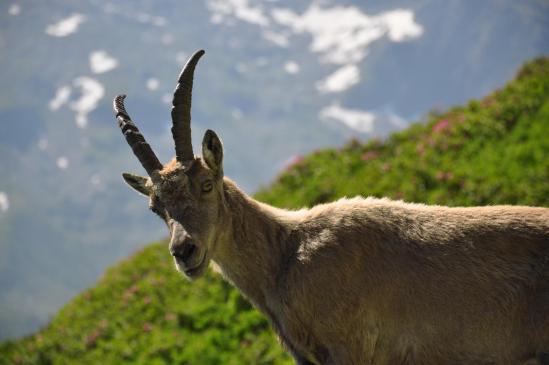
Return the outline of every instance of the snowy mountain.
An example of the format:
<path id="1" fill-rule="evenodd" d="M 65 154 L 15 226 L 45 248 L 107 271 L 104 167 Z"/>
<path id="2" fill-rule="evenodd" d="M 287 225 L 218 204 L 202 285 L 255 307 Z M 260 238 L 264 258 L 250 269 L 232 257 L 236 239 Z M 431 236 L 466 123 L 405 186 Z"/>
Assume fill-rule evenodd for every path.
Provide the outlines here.
<path id="1" fill-rule="evenodd" d="M 196 71 L 193 113 L 193 136 L 198 142 L 206 128 L 213 128 L 223 139 L 226 151 L 226 172 L 250 193 L 265 184 L 297 156 L 324 146 L 336 146 L 353 137 L 363 139 L 384 136 L 415 121 L 434 108 L 440 109 L 483 95 L 510 79 L 522 61 L 549 52 L 549 6 L 546 1 L 415 1 L 251 1 L 243 0 L 173 1 L 93 1 L 5 2 L 0 5 L 0 73 L 4 86 L 0 94 L 0 338 L 17 336 L 36 329 L 67 299 L 96 280 L 105 267 L 144 244 L 167 234 L 162 224 L 146 212 L 145 202 L 122 184 L 121 171 L 143 172 L 117 129 L 111 109 L 112 98 L 119 93 L 128 93 L 127 108 L 163 162 L 173 155 L 169 115 L 171 96 L 180 67 L 195 49 L 207 50 Z"/>

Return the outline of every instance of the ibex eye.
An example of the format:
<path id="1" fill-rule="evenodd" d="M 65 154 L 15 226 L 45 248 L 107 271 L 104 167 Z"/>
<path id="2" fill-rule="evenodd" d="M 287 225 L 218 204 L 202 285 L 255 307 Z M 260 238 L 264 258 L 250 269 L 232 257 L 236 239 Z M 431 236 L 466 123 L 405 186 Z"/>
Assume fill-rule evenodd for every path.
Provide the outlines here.
<path id="1" fill-rule="evenodd" d="M 211 180 L 208 180 L 202 184 L 202 192 L 210 192 L 213 188 L 213 184 Z"/>

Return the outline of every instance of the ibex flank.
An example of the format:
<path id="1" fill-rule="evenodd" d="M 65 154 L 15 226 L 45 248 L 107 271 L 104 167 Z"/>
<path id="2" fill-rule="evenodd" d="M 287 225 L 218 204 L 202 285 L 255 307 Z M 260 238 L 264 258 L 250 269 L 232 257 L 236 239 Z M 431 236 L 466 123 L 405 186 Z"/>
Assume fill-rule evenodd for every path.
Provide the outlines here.
<path id="1" fill-rule="evenodd" d="M 204 50 L 192 55 L 180 75 L 173 99 L 172 118 L 176 157 L 163 166 L 124 108 L 124 96 L 115 97 L 114 108 L 120 128 L 149 177 L 144 177 L 126 173 L 122 175 L 129 186 L 149 197 L 149 208 L 165 221 L 171 234 L 169 249 L 178 270 L 191 279 L 200 277 L 211 263 L 260 310 L 267 316 L 284 346 L 300 364 L 549 364 L 549 209 L 523 206 L 458 207 L 430 206 L 373 198 L 344 199 L 298 211 L 283 210 L 258 202 L 247 195 L 223 174 L 223 146 L 217 135 L 209 129 L 202 139 L 202 158 L 194 155 L 191 140 L 191 99 L 194 69 Z"/>

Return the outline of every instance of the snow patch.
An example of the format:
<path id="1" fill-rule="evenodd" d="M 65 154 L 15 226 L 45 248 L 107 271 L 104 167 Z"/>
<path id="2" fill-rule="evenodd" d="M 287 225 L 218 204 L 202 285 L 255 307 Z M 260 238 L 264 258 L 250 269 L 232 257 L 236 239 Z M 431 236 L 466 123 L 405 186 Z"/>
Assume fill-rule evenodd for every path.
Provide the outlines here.
<path id="1" fill-rule="evenodd" d="M 420 37 L 423 33 L 423 27 L 414 21 L 414 13 L 407 9 L 396 9 L 371 16 L 365 13 L 360 8 L 353 6 L 339 6 L 323 7 L 318 3 L 312 3 L 304 13 L 298 14 L 287 8 L 276 8 L 271 11 L 271 15 L 275 22 L 290 29 L 294 34 L 307 34 L 311 36 L 310 51 L 319 54 L 321 62 L 343 66 L 323 80 L 317 83 L 317 89 L 323 93 L 341 92 L 356 84 L 360 79 L 360 69 L 356 66 L 367 56 L 369 47 L 372 43 L 385 38 L 393 42 L 401 42 L 410 40 Z"/>
<path id="2" fill-rule="evenodd" d="M 163 17 L 159 16 L 154 16 L 152 19 L 151 23 L 155 26 L 159 27 L 163 27 L 167 25 L 167 19 Z"/>
<path id="3" fill-rule="evenodd" d="M 69 166 L 69 162 L 68 158 L 64 156 L 60 156 L 56 161 L 56 163 L 57 167 L 61 170 L 64 170 L 68 168 Z"/>
<path id="4" fill-rule="evenodd" d="M 10 206 L 10 202 L 6 193 L 2 191 L 0 191 L 0 211 L 3 212 L 7 212 Z"/>
<path id="5" fill-rule="evenodd" d="M 86 18 L 83 14 L 75 13 L 67 18 L 63 19 L 56 23 L 51 25 L 46 26 L 45 34 L 55 37 L 65 37 L 77 31 L 80 25 L 84 22 Z"/>
<path id="6" fill-rule="evenodd" d="M 290 44 L 289 43 L 288 37 L 284 34 L 279 33 L 271 31 L 272 30 L 264 30 L 262 34 L 265 39 L 276 45 L 280 47 L 286 47 Z"/>
<path id="7" fill-rule="evenodd" d="M 358 67 L 354 64 L 351 64 L 343 66 L 330 75 L 323 80 L 317 82 L 316 86 L 318 91 L 322 93 L 332 93 L 341 92 L 347 89 L 356 84 L 360 81 L 360 71 Z"/>
<path id="8" fill-rule="evenodd" d="M 50 101 L 48 106 L 51 111 L 55 111 L 68 102 L 71 92 L 71 87 L 67 85 L 64 85 L 57 89 L 56 93 L 53 99 Z"/>
<path id="9" fill-rule="evenodd" d="M 80 88 L 82 94 L 79 99 L 70 104 L 71 109 L 76 112 L 76 123 L 79 128 L 85 128 L 88 122 L 87 115 L 96 108 L 100 99 L 104 96 L 105 92 L 103 85 L 93 78 L 85 76 L 80 76 L 73 81 L 74 88 Z"/>
<path id="10" fill-rule="evenodd" d="M 239 108 L 235 108 L 231 111 L 231 115 L 234 119 L 239 120 L 243 118 L 243 113 Z"/>
<path id="11" fill-rule="evenodd" d="M 295 74 L 299 73 L 300 69 L 300 66 L 294 61 L 287 61 L 284 65 L 284 69 L 287 73 L 291 74 Z"/>
<path id="12" fill-rule="evenodd" d="M 90 178 L 90 182 L 93 186 L 97 186 L 101 185 L 102 181 L 101 176 L 98 174 L 93 174 Z"/>
<path id="13" fill-rule="evenodd" d="M 386 36 L 392 41 L 399 42 L 416 38 L 422 35 L 424 29 L 414 21 L 414 13 L 407 9 L 398 9 L 371 16 L 363 12 L 359 8 L 352 6 L 338 6 L 322 8 L 314 2 L 301 16 L 291 10 L 283 8 L 277 8 L 272 11 L 273 19 L 280 24 L 288 27 L 296 33 L 307 33 L 312 36 L 311 51 L 321 54 L 321 60 L 326 63 L 343 64 L 356 63 L 360 61 L 366 56 L 368 45 Z"/>
<path id="14" fill-rule="evenodd" d="M 265 11 L 261 2 L 251 5 L 248 0 L 208 0 L 207 5 L 211 13 L 211 23 L 233 25 L 238 20 L 257 25 L 261 28 L 261 34 L 264 39 L 280 47 L 287 47 L 290 42 L 290 36 L 304 34 L 311 37 L 309 48 L 311 52 L 318 54 L 321 62 L 341 66 L 338 70 L 316 84 L 319 91 L 323 93 L 341 92 L 356 84 L 360 79 L 359 63 L 368 55 L 370 44 L 383 39 L 393 42 L 410 41 L 423 35 L 423 27 L 415 21 L 415 14 L 411 9 L 398 8 L 372 15 L 366 13 L 356 6 L 328 5 L 328 1 L 313 1 L 301 15 L 286 7 L 276 7 L 269 11 Z M 237 72 L 244 73 L 248 70 L 243 67 L 237 67 Z"/>
<path id="15" fill-rule="evenodd" d="M 384 19 L 388 29 L 388 35 L 389 39 L 395 42 L 401 42 L 420 37 L 423 33 L 423 27 L 415 22 L 413 11 L 402 9 L 397 9 L 384 13 Z"/>
<path id="16" fill-rule="evenodd" d="M 374 122 L 376 118 L 373 113 L 361 110 L 343 108 L 337 103 L 336 103 L 322 109 L 319 114 L 319 117 L 324 120 L 331 119 L 340 122 L 349 128 L 361 133 L 371 133 L 374 129 Z"/>
<path id="17" fill-rule="evenodd" d="M 207 3 L 208 8 L 212 13 L 210 21 L 215 24 L 226 23 L 228 18 L 233 17 L 242 21 L 264 27 L 269 25 L 269 20 L 260 6 L 251 6 L 248 2 L 248 0 L 209 0 Z"/>
<path id="18" fill-rule="evenodd" d="M 141 13 L 136 16 L 136 20 L 141 23 L 147 24 L 151 24 L 158 27 L 163 27 L 167 25 L 167 21 L 166 18 L 159 16 L 154 16 L 147 13 Z"/>
<path id="19" fill-rule="evenodd" d="M 98 74 L 107 72 L 117 67 L 118 65 L 118 60 L 111 56 L 104 50 L 98 50 L 92 52 L 89 57 L 90 67 L 92 72 Z"/>
<path id="20" fill-rule="evenodd" d="M 45 138 L 41 138 L 40 140 L 39 138 L 38 144 L 37 142 L 38 147 L 41 151 L 45 151 L 48 148 L 49 144 L 48 140 Z"/>
<path id="21" fill-rule="evenodd" d="M 149 90 L 154 91 L 158 89 L 159 85 L 159 80 L 155 78 L 149 78 L 146 83 L 146 86 Z"/>
<path id="22" fill-rule="evenodd" d="M 21 8 L 19 4 L 11 4 L 9 8 L 8 9 L 8 14 L 12 16 L 15 16 L 20 14 L 21 10 Z"/>
<path id="23" fill-rule="evenodd" d="M 88 121 L 87 117 L 90 112 L 97 108 L 99 102 L 105 94 L 104 86 L 96 80 L 87 76 L 82 76 L 74 79 L 73 82 L 73 88 L 80 89 L 80 98 L 69 103 L 69 108 L 75 112 L 75 119 L 76 125 L 80 128 L 86 128 Z M 68 103 L 72 90 L 71 86 L 65 85 L 57 89 L 55 97 L 50 101 L 48 106 L 51 111 L 55 111 L 59 109 L 64 105 Z"/>

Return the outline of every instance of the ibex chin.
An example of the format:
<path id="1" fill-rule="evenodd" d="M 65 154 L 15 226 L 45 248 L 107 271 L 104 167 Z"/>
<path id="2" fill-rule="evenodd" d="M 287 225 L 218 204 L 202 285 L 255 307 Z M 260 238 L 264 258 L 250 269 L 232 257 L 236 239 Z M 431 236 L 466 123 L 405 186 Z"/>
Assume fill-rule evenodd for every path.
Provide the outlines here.
<path id="1" fill-rule="evenodd" d="M 236 286 L 269 319 L 283 344 L 300 364 L 549 364 L 549 209 L 523 206 L 458 207 L 430 206 L 373 198 L 344 199 L 298 211 L 289 211 L 269 206 L 250 198 L 223 174 L 223 145 L 213 130 L 206 131 L 202 143 L 202 157 L 194 156 L 191 141 L 191 98 L 194 69 L 204 51 L 195 52 L 184 67 L 174 93 L 172 115 L 176 157 L 166 165 L 162 165 L 125 110 L 123 95 L 115 97 L 114 108 L 119 125 L 133 151 L 149 175 L 144 177 L 126 173 L 122 176 L 131 187 L 149 197 L 149 208 L 165 221 L 171 233 L 169 249 L 178 270 L 191 279 L 201 276 L 212 260 L 225 278 Z"/>

